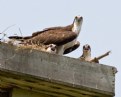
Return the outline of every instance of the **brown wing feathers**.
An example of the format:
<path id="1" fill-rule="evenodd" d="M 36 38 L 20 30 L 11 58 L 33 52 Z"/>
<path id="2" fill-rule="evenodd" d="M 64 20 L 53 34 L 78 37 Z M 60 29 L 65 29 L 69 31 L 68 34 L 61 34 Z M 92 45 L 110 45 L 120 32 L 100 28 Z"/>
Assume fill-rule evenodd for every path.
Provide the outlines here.
<path id="1" fill-rule="evenodd" d="M 50 30 L 43 32 L 41 31 L 36 33 L 40 33 L 39 34 L 32 36 L 23 37 L 17 36 L 11 36 L 8 38 L 12 39 L 16 39 L 21 40 L 29 44 L 33 44 L 31 43 L 35 44 L 38 43 L 51 44 L 55 44 L 59 46 L 60 45 L 62 45 L 71 41 L 75 39 L 77 36 L 74 32 L 70 31 L 58 30 Z"/>
<path id="2" fill-rule="evenodd" d="M 73 24 L 69 25 L 65 27 L 61 27 L 57 26 L 59 27 L 52 27 L 43 29 L 45 30 L 34 32 L 32 35 L 32 37 L 37 36 L 37 35 L 47 31 L 54 30 L 54 31 L 57 30 L 70 31 L 72 31 L 72 28 Z"/>
<path id="3" fill-rule="evenodd" d="M 63 31 L 59 30 L 61 31 L 55 31 L 52 30 L 48 31 L 44 33 L 38 34 L 38 35 L 31 38 L 31 42 L 32 41 L 36 43 L 39 42 L 45 44 L 55 44 L 59 46 L 60 45 L 62 45 L 71 41 L 75 39 L 77 36 L 74 32 L 70 31 Z M 30 40 L 24 40 L 28 42 Z"/>

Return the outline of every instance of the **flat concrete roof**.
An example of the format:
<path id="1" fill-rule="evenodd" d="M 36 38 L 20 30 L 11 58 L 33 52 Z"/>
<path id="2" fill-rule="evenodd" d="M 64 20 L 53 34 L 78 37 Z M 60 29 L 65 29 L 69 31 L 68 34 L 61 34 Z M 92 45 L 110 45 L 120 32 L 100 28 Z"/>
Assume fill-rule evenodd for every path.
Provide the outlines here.
<path id="1" fill-rule="evenodd" d="M 48 53 L 39 51 L 38 50 L 28 49 L 19 49 L 18 47 L 10 45 L 10 44 L 1 43 L 0 46 L 0 87 L 3 88 L 12 88 L 16 87 L 24 89 L 31 89 L 35 91 L 56 96 L 61 95 L 59 94 L 65 95 L 69 95 L 73 97 L 81 97 L 79 96 L 86 97 L 113 97 L 115 94 L 115 78 L 116 68 L 114 67 L 101 64 L 92 63 L 80 61 L 79 59 L 72 58 Z"/>

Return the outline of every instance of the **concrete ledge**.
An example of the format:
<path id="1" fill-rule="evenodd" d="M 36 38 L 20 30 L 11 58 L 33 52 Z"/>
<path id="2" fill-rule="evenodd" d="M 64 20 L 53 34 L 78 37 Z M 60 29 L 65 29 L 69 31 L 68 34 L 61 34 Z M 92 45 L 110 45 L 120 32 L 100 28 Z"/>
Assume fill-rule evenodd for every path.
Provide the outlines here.
<path id="1" fill-rule="evenodd" d="M 2 43 L 0 45 L 0 87 L 3 88 L 12 88 L 16 87 L 24 89 L 28 89 L 46 94 L 52 95 L 58 97 L 59 97 L 60 94 L 64 96 L 65 95 L 69 97 L 71 96 L 74 97 L 112 97 L 114 96 L 115 74 L 116 68 L 114 67 L 104 65 L 85 62 L 81 62 L 80 60 L 72 58 L 56 55 L 29 49 L 18 49 L 17 47 L 10 45 Z"/>

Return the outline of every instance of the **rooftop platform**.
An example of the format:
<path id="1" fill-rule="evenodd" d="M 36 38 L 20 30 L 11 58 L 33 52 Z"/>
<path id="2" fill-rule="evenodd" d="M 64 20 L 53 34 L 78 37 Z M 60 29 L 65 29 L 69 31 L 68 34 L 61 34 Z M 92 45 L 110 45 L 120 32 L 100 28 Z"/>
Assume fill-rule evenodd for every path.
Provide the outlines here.
<path id="1" fill-rule="evenodd" d="M 57 55 L 30 49 L 20 49 L 14 46 L 8 44 L 2 43 L 0 45 L 0 89 L 1 93 L 10 90 L 11 92 L 12 97 L 114 97 L 115 93 L 115 78 L 116 68 L 114 67 L 101 64 L 92 63 L 80 61 L 80 60 L 73 58 L 62 56 Z M 26 95 L 24 94 L 28 94 L 28 96 Z"/>

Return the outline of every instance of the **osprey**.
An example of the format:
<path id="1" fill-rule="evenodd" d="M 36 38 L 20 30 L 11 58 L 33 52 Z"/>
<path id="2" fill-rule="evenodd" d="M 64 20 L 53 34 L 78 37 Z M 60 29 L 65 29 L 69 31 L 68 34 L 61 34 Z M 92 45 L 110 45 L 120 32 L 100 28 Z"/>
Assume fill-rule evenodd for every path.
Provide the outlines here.
<path id="1" fill-rule="evenodd" d="M 70 52 L 74 50 L 79 47 L 79 45 L 75 47 L 72 49 L 73 45 L 74 47 L 76 42 L 77 42 L 77 38 L 80 32 L 83 20 L 83 17 L 79 16 L 76 16 L 74 19 L 73 23 L 70 25 L 63 27 L 55 27 L 47 28 L 41 31 L 34 32 L 32 35 L 33 36 L 20 37 L 22 36 L 10 36 L 9 39 L 14 39 L 21 40 L 23 44 L 24 43 L 31 45 L 36 44 L 38 45 L 42 43 L 46 45 L 51 44 L 55 44 L 57 47 L 57 54 L 62 55 Z M 63 51 L 67 50 L 66 51 L 66 52 Z"/>
<path id="2" fill-rule="evenodd" d="M 50 44 L 45 47 L 45 52 L 51 53 L 52 54 L 56 54 L 57 50 L 57 46 L 54 44 Z"/>
<path id="3" fill-rule="evenodd" d="M 63 54 L 67 54 L 75 50 L 80 46 L 80 42 L 78 41 L 76 41 L 73 46 L 66 49 L 65 49 Z"/>
<path id="4" fill-rule="evenodd" d="M 87 44 L 83 46 L 83 51 L 82 56 L 78 59 L 85 61 L 92 62 L 99 63 L 99 60 L 96 58 L 92 59 L 91 56 L 91 49 L 90 45 Z"/>
<path id="5" fill-rule="evenodd" d="M 90 45 L 87 44 L 83 46 L 83 52 L 80 58 L 82 60 L 86 61 L 90 61 L 91 59 L 91 49 Z"/>
<path id="6" fill-rule="evenodd" d="M 17 46 L 18 48 L 25 49 L 34 49 L 39 50 L 45 52 L 51 53 L 52 54 L 56 54 L 57 50 L 57 46 L 55 44 L 51 44 L 47 45 L 42 44 L 38 46 L 39 45 L 26 45 L 20 44 L 22 45 Z M 10 43 L 11 45 L 11 42 Z M 13 43 L 13 45 L 14 45 L 14 44 Z"/>

